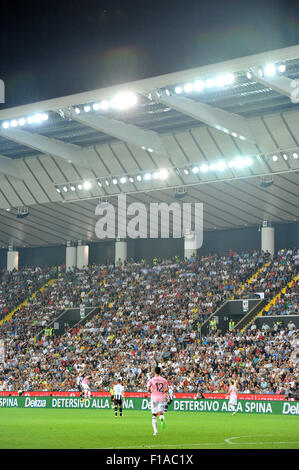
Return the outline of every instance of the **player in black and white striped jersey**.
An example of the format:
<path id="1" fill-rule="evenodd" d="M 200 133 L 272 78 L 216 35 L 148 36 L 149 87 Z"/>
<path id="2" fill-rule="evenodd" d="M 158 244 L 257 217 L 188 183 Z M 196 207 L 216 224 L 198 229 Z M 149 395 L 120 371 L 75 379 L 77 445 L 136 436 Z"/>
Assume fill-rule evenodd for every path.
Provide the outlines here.
<path id="1" fill-rule="evenodd" d="M 170 384 L 168 387 L 168 392 L 166 396 L 165 407 L 164 413 L 167 413 L 169 405 L 173 402 L 173 388 Z"/>
<path id="2" fill-rule="evenodd" d="M 113 402 L 114 408 L 115 417 L 117 417 L 117 412 L 119 408 L 119 414 L 121 418 L 122 416 L 122 408 L 124 396 L 124 386 L 122 385 L 121 384 L 119 380 L 116 380 L 113 388 L 114 394 L 114 398 Z"/>

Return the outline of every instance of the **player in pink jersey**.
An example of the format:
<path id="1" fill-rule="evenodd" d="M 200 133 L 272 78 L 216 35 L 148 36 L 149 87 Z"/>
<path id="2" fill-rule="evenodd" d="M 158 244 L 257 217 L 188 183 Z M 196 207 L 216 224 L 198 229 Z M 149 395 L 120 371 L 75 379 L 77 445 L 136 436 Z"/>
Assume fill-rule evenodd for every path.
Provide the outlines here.
<path id="1" fill-rule="evenodd" d="M 160 376 L 161 370 L 158 366 L 155 369 L 155 376 L 149 380 L 147 385 L 148 391 L 151 395 L 152 422 L 153 427 L 154 431 L 154 435 L 158 435 L 157 424 L 157 414 L 160 420 L 162 429 L 166 428 L 165 427 L 164 406 L 165 408 L 165 396 L 168 391 L 168 384 L 166 379 Z"/>
<path id="2" fill-rule="evenodd" d="M 233 415 L 237 412 L 236 408 L 237 404 L 237 395 L 238 391 L 236 386 L 236 382 L 235 380 L 231 380 L 229 388 L 229 391 L 226 397 L 227 399 L 229 396 L 229 408 L 232 408 L 233 410 L 232 416 Z"/>
<path id="3" fill-rule="evenodd" d="M 79 387 L 81 399 L 81 401 L 84 401 L 91 396 L 89 382 L 90 384 L 90 377 L 89 375 L 83 376 L 83 373 L 81 373 L 78 378 L 77 382 Z"/>

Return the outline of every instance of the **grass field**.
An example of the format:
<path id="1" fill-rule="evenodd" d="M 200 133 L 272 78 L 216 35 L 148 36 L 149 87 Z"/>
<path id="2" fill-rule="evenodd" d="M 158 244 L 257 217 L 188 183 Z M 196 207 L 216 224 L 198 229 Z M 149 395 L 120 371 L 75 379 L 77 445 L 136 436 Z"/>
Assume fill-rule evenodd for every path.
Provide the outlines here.
<path id="1" fill-rule="evenodd" d="M 159 436 L 153 436 L 153 432 L 150 412 L 142 411 L 126 411 L 123 418 L 115 418 L 111 410 L 31 409 L 11 409 L 1 408 L 0 413 L 0 449 L 7 449 L 299 449 L 299 422 L 297 416 L 262 415 L 256 414 L 239 414 L 233 415 L 224 413 L 176 412 L 170 411 L 166 416 L 166 429 L 162 430 L 159 424 Z"/>

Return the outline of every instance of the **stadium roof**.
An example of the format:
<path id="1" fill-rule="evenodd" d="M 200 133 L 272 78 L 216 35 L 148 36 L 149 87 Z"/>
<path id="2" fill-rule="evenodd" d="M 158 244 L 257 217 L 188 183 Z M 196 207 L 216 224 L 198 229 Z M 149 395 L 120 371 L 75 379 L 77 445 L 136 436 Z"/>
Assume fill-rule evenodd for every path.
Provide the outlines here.
<path id="1" fill-rule="evenodd" d="M 69 240 L 98 241 L 94 230 L 96 221 L 95 209 L 100 200 L 110 201 L 116 205 L 118 193 L 127 194 L 127 203 L 174 202 L 174 194 L 186 190 L 187 194 L 182 202 L 204 202 L 204 230 L 224 229 L 258 225 L 264 220 L 280 223 L 298 221 L 299 119 L 299 45 L 286 48 L 115 86 L 7 109 L 0 110 L 0 246 L 45 246 L 65 243 Z M 15 216 L 28 209 L 31 216 L 20 219 Z M 85 190 L 87 180 L 92 186 Z"/>

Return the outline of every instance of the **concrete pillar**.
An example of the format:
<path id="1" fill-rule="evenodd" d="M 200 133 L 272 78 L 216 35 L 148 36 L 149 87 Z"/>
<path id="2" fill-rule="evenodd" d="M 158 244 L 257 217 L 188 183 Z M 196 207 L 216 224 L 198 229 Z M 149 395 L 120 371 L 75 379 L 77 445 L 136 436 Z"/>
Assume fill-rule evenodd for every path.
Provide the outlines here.
<path id="1" fill-rule="evenodd" d="M 261 229 L 261 250 L 265 252 L 268 251 L 271 255 L 272 256 L 274 255 L 275 245 L 275 231 L 274 227 L 272 227 L 270 222 L 266 221 L 263 221 Z"/>
<path id="2" fill-rule="evenodd" d="M 192 231 L 189 233 L 184 235 L 184 258 L 188 259 L 192 257 L 197 255 L 197 250 L 200 245 L 201 247 L 201 244 L 199 244 L 199 239 L 200 237 L 196 232 Z"/>
<path id="3" fill-rule="evenodd" d="M 78 269 L 82 269 L 84 266 L 88 266 L 89 258 L 89 246 L 87 245 L 82 245 L 82 241 L 78 241 L 77 252 L 77 267 Z"/>
<path id="4" fill-rule="evenodd" d="M 119 239 L 116 239 L 115 244 L 115 265 L 123 264 L 127 257 L 127 242 Z"/>
<path id="5" fill-rule="evenodd" d="M 73 270 L 75 266 L 76 268 L 77 260 L 77 248 L 72 242 L 68 241 L 67 243 L 66 250 L 66 271 Z"/>
<path id="6" fill-rule="evenodd" d="M 18 270 L 19 258 L 19 252 L 14 250 L 13 246 L 10 245 L 8 248 L 7 257 L 7 270 L 9 271 L 13 271 L 14 269 Z"/>

